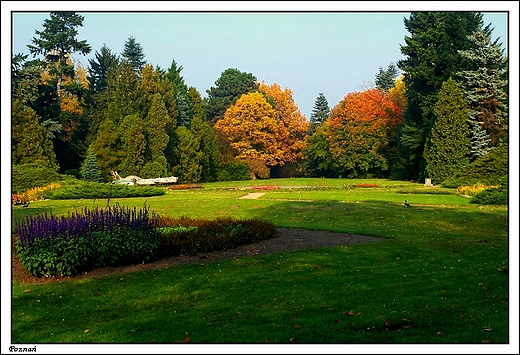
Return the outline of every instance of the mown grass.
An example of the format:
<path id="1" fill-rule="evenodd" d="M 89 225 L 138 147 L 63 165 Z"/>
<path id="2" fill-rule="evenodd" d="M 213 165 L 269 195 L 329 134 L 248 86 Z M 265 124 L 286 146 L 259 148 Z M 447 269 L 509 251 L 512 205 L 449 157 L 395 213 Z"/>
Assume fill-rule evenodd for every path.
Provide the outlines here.
<path id="1" fill-rule="evenodd" d="M 143 272 L 38 285 L 22 285 L 12 282 L 12 343 L 23 343 L 214 343 L 401 344 L 474 344 L 491 343 L 506 344 L 510 341 L 509 300 L 508 208 L 504 206 L 478 206 L 469 204 L 469 199 L 452 194 L 431 194 L 431 189 L 404 182 L 375 181 L 383 188 L 346 189 L 342 187 L 347 180 L 274 179 L 266 182 L 278 186 L 310 186 L 317 183 L 337 188 L 318 190 L 269 190 L 257 200 L 240 199 L 247 191 L 225 190 L 223 183 L 205 184 L 203 189 L 171 191 L 162 196 L 146 198 L 147 205 L 158 214 L 173 217 L 214 218 L 218 217 L 259 218 L 271 221 L 278 226 L 353 233 L 387 238 L 383 242 L 314 249 L 206 263 L 183 265 Z M 79 204 L 101 205 L 107 201 L 50 201 L 32 203 L 28 209 L 13 207 L 13 220 L 26 214 L 50 210 L 59 214 Z M 109 202 L 141 207 L 145 199 L 114 199 Z M 405 198 L 413 205 L 406 209 L 402 203 Z M 359 180 L 370 184 L 374 180 Z"/>

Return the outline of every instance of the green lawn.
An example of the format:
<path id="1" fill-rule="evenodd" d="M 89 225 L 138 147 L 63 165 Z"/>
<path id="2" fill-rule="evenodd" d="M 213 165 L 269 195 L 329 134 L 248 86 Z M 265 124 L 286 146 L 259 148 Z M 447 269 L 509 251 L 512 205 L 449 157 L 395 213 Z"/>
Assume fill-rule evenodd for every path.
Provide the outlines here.
<path id="1" fill-rule="evenodd" d="M 504 206 L 481 206 L 469 204 L 469 199 L 454 194 L 452 189 L 428 188 L 418 184 L 381 180 L 311 179 L 273 179 L 265 181 L 202 184 L 200 189 L 171 191 L 161 197 L 114 199 L 110 203 L 141 207 L 145 203 L 161 216 L 204 218 L 228 217 L 265 219 L 279 226 L 343 232 L 382 237 L 387 241 L 250 257 L 231 260 L 180 266 L 95 279 L 65 280 L 59 283 L 36 285 L 20 285 L 14 282 L 12 289 L 12 343 L 183 343 L 255 343 L 446 344 L 510 343 L 509 326 L 509 273 L 508 208 Z M 104 200 L 81 200 L 51 201 L 32 202 L 29 209 L 13 206 L 13 222 L 29 213 L 48 212 L 62 214 L 75 208 L 103 206 Z M 260 191 L 248 189 L 252 186 L 284 186 L 293 188 Z M 256 200 L 239 198 L 253 191 L 266 193 Z M 356 183 L 376 183 L 378 188 L 353 188 Z M 410 202 L 411 208 L 403 207 L 404 198 Z"/>

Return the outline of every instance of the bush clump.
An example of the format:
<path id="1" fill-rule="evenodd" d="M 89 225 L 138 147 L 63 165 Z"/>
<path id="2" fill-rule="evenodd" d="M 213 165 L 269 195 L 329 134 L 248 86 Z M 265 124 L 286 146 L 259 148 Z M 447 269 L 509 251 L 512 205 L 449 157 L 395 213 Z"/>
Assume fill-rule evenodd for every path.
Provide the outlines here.
<path id="1" fill-rule="evenodd" d="M 157 196 L 162 195 L 165 193 L 164 189 L 158 187 L 117 185 L 109 183 L 100 183 L 83 181 L 71 178 L 67 178 L 62 184 L 61 188 L 54 190 L 45 192 L 45 197 L 51 199 L 59 200 L 68 199 L 92 199 L 115 198 L 144 197 Z"/>
<path id="2" fill-rule="evenodd" d="M 193 255 L 199 253 L 236 248 L 241 245 L 258 242 L 263 240 L 270 239 L 277 236 L 277 227 L 272 223 L 255 219 L 240 219 L 236 220 L 229 218 L 218 218 L 214 220 L 192 219 L 188 217 L 182 217 L 177 219 L 161 218 L 160 223 L 162 227 L 161 250 L 161 256 Z"/>
<path id="3" fill-rule="evenodd" d="M 64 177 L 61 175 L 52 168 L 38 163 L 27 163 L 29 164 L 17 165 L 12 165 L 12 177 L 11 181 L 12 187 L 12 192 L 19 194 L 29 189 L 40 186 L 44 186 L 54 182 L 60 182 Z"/>
<path id="4" fill-rule="evenodd" d="M 504 144 L 494 148 L 487 154 L 479 158 L 472 163 L 467 165 L 453 176 L 444 181 L 441 185 L 443 187 L 452 188 L 456 188 L 460 186 L 485 185 L 495 185 L 503 177 L 508 175 L 508 144 Z"/>
<path id="5" fill-rule="evenodd" d="M 97 267 L 112 265 L 121 265 L 149 261 L 155 258 L 160 242 L 160 234 L 156 228 L 158 217 L 149 213 L 149 208 L 145 207 L 139 210 L 126 208 L 117 205 L 91 210 L 85 208 L 82 213 L 76 212 L 60 217 L 45 213 L 27 217 L 15 225 L 15 232 L 18 238 L 15 242 L 15 249 L 22 264 L 31 274 L 37 277 L 46 276 L 73 276 L 81 272 Z"/>
<path id="6" fill-rule="evenodd" d="M 116 206 L 92 209 L 84 208 L 81 213 L 77 212 L 60 217 L 49 214 L 41 214 L 30 216 L 15 225 L 15 250 L 23 266 L 34 276 L 74 276 L 81 272 L 109 265 L 125 265 L 148 262 L 161 257 L 188 255 L 204 252 L 234 248 L 244 244 L 257 242 L 277 236 L 277 228 L 271 223 L 255 219 L 235 220 L 226 217 L 214 220 L 193 219 L 186 217 L 176 219 L 162 218 L 152 213 L 145 207 L 139 210 Z"/>
<path id="7" fill-rule="evenodd" d="M 495 188 L 489 188 L 475 194 L 471 199 L 470 203 L 474 204 L 489 205 L 508 205 L 508 178 L 507 176 L 500 179 L 500 185 Z"/>

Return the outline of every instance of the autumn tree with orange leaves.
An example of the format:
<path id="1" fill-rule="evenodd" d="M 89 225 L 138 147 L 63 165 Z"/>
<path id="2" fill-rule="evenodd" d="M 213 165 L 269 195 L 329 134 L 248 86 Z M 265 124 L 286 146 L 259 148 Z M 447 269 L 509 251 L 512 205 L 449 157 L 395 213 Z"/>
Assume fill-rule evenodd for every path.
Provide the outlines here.
<path id="1" fill-rule="evenodd" d="M 295 163 L 302 159 L 303 155 L 302 153 L 305 148 L 305 137 L 309 127 L 309 124 L 304 115 L 302 115 L 292 97 L 293 93 L 288 87 L 282 90 L 279 84 L 275 83 L 269 86 L 262 81 L 259 86 L 259 91 L 266 94 L 270 103 L 274 104 L 275 117 L 277 124 L 276 140 L 282 153 L 282 158 L 278 160 L 278 165 L 283 166 L 287 163 Z"/>
<path id="2" fill-rule="evenodd" d="M 274 166 L 284 159 L 284 153 L 281 149 L 277 141 L 278 135 L 278 126 L 276 118 L 276 112 L 266 100 L 266 99 L 260 92 L 253 92 L 241 96 L 236 103 L 227 109 L 223 118 L 215 123 L 214 129 L 224 135 L 227 139 L 231 148 L 235 151 L 235 157 L 255 164 L 250 164 L 250 168 L 254 165 L 260 161 L 266 166 Z M 261 177 L 267 177 L 263 173 Z M 252 169 L 251 173 L 256 173 Z"/>
<path id="3" fill-rule="evenodd" d="M 337 174 L 344 177 L 355 178 L 383 177 L 387 175 L 396 153 L 396 142 L 397 129 L 403 120 L 402 111 L 392 100 L 385 98 L 383 93 L 376 89 L 370 89 L 363 92 L 353 92 L 348 94 L 331 112 L 328 122 L 328 139 L 333 168 Z"/>

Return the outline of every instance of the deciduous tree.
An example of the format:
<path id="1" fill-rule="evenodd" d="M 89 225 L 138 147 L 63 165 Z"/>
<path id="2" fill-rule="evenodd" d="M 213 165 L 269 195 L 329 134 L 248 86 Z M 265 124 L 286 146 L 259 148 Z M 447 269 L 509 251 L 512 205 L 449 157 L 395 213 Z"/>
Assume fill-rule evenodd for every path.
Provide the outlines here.
<path id="1" fill-rule="evenodd" d="M 276 112 L 266 100 L 264 96 L 258 92 L 244 94 L 236 103 L 226 110 L 224 118 L 218 121 L 214 126 L 215 130 L 222 132 L 229 142 L 229 144 L 235 151 L 235 158 L 262 160 L 266 166 L 274 166 L 284 159 L 284 152 L 280 147 L 277 140 L 278 134 L 278 126 L 276 118 Z"/>
<path id="2" fill-rule="evenodd" d="M 395 135 L 399 126 L 402 122 L 402 114 L 398 107 L 392 102 L 384 99 L 380 91 L 376 89 L 371 89 L 366 91 L 349 93 L 337 106 L 332 109 L 329 120 L 328 138 L 333 168 L 337 174 L 346 177 L 379 177 L 388 175 L 388 170 L 390 165 L 388 152 L 389 146 L 389 137 Z"/>

